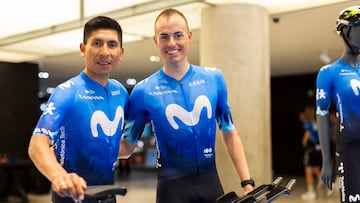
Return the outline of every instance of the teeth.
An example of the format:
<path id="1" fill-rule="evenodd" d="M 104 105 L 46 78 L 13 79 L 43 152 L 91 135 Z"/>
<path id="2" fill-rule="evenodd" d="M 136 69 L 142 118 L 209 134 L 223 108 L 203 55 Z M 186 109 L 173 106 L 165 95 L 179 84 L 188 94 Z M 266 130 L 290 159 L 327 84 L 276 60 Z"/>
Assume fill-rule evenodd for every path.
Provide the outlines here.
<path id="1" fill-rule="evenodd" d="M 99 64 L 103 65 L 110 64 L 108 62 L 99 62 Z"/>
<path id="2" fill-rule="evenodd" d="M 169 54 L 174 54 L 178 52 L 178 50 L 171 50 L 173 51 L 168 51 Z"/>

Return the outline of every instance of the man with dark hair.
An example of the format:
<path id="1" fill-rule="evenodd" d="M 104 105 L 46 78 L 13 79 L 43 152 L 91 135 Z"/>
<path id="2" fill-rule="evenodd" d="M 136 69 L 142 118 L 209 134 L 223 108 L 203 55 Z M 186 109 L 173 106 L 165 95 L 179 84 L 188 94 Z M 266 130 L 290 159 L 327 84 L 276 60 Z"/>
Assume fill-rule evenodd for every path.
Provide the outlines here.
<path id="1" fill-rule="evenodd" d="M 120 148 L 120 142 L 128 105 L 128 93 L 124 86 L 114 79 L 110 79 L 111 72 L 123 58 L 122 37 L 122 29 L 116 20 L 102 15 L 89 20 L 84 26 L 84 38 L 80 46 L 80 54 L 84 58 L 85 68 L 80 74 L 59 85 L 48 100 L 47 106 L 40 118 L 35 128 L 29 144 L 29 155 L 37 168 L 52 184 L 52 203 L 88 202 L 83 196 L 88 185 L 105 185 L 114 184 L 114 171 L 118 158 L 127 158 L 133 150 L 132 144 L 129 149 L 122 143 Z M 111 196 L 105 202 L 116 202 L 115 196 Z"/>

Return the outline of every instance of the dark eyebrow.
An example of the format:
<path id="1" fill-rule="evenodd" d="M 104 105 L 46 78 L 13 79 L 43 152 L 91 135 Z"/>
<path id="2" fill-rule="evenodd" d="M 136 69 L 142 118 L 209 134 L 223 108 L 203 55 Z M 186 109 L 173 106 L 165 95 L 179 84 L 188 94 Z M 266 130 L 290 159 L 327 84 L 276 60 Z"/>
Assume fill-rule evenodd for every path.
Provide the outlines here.
<path id="1" fill-rule="evenodd" d="M 110 40 L 106 42 L 115 43 L 116 43 L 120 44 L 121 43 L 117 40 Z"/>
<path id="2" fill-rule="evenodd" d="M 105 41 L 103 39 L 99 38 L 94 38 L 90 41 L 94 41 L 92 42 L 97 41 Z"/>

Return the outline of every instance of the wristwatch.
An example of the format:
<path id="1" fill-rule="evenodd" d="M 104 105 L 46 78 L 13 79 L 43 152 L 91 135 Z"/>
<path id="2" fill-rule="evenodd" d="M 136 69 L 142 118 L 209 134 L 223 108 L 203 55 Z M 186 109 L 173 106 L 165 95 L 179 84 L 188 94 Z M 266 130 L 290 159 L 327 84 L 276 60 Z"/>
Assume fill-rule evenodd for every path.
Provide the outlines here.
<path id="1" fill-rule="evenodd" d="M 244 187 L 249 184 L 253 187 L 255 187 L 255 183 L 253 179 L 251 177 L 250 179 L 242 181 L 241 182 L 241 187 Z"/>

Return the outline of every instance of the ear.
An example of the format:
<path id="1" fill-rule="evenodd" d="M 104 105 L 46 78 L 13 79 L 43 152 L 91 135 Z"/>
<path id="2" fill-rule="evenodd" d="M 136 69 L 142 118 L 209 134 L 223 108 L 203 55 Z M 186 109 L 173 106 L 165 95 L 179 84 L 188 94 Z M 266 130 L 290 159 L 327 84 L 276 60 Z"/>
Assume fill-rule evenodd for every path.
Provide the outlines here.
<path id="1" fill-rule="evenodd" d="M 157 42 L 157 38 L 155 34 L 153 37 L 154 44 L 157 45 L 158 43 Z"/>
<path id="2" fill-rule="evenodd" d="M 83 58 L 85 55 L 85 51 L 86 47 L 84 43 L 80 43 L 80 54 Z"/>
<path id="3" fill-rule="evenodd" d="M 193 39 L 192 38 L 192 32 L 190 31 L 189 30 L 188 35 L 189 40 Z"/>
<path id="4" fill-rule="evenodd" d="M 122 46 L 121 51 L 121 53 L 119 55 L 119 59 L 118 57 L 119 61 L 121 61 L 123 60 L 124 51 L 124 49 Z"/>

